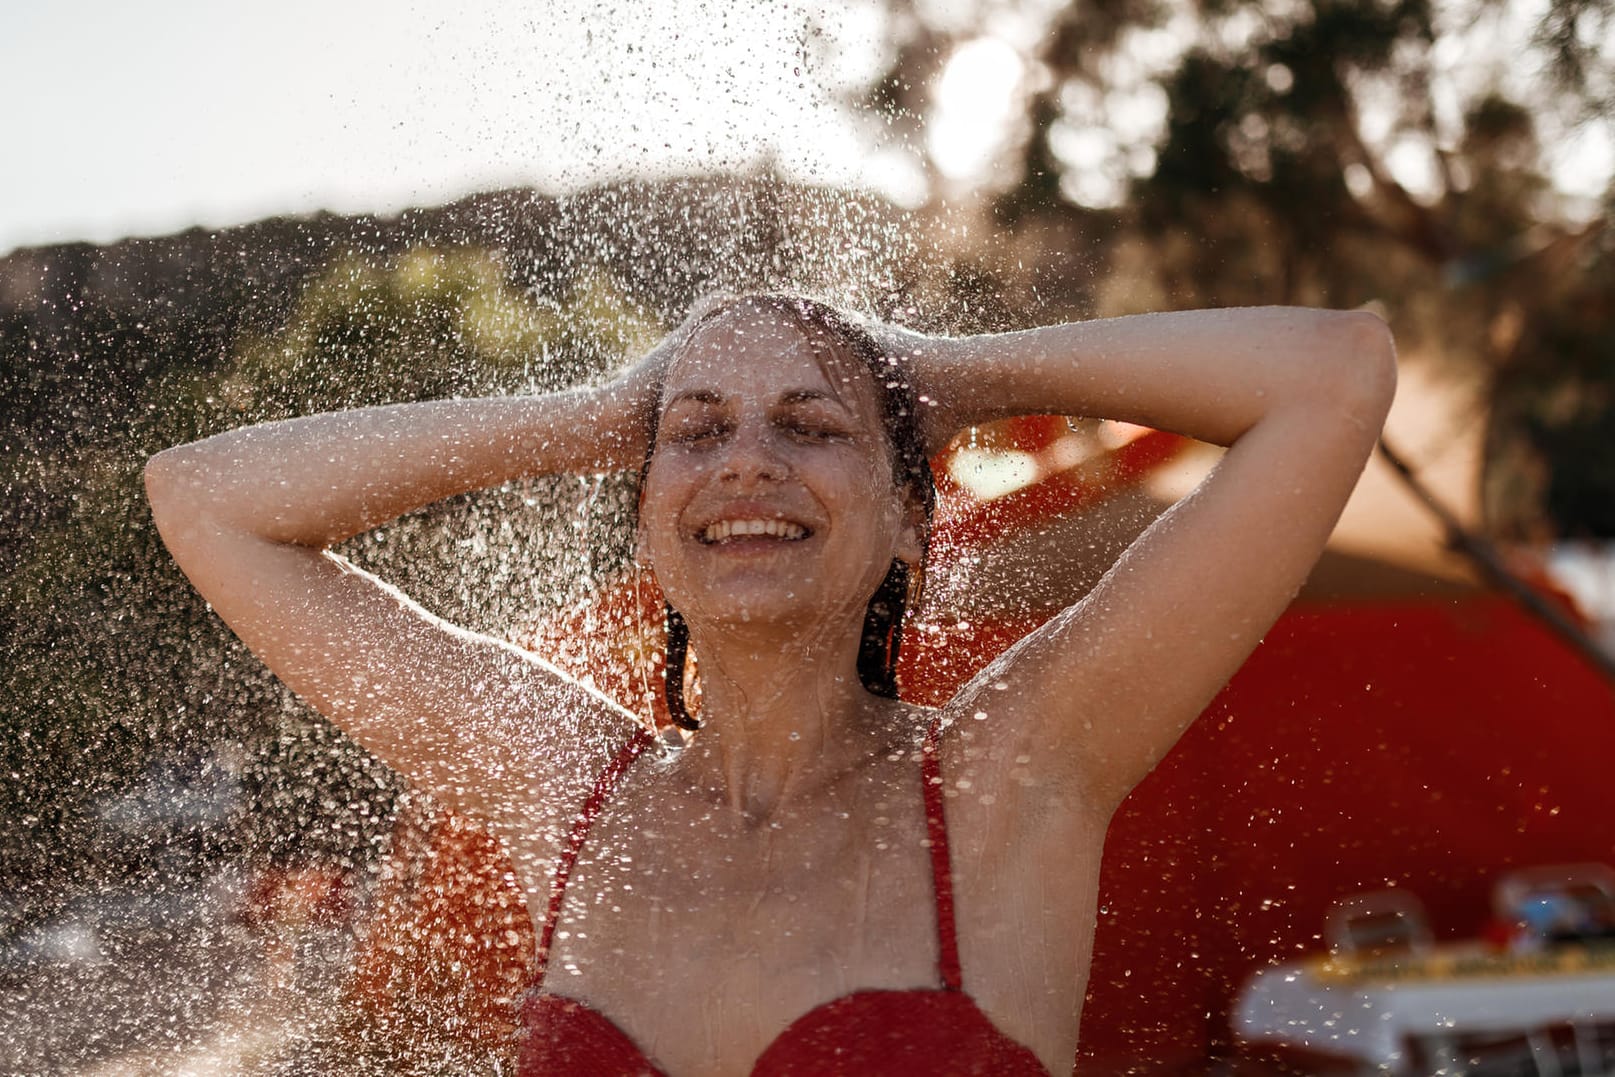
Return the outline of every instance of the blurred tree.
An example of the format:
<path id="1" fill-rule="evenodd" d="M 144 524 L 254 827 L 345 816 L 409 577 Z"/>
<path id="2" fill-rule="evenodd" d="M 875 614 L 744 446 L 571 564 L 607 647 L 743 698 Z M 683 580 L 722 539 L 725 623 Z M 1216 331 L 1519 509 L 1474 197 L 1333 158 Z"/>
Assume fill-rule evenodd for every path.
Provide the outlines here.
<path id="1" fill-rule="evenodd" d="M 278 859 L 353 857 L 384 834 L 391 781 L 369 757 L 290 698 L 217 620 L 175 568 L 150 523 L 139 481 L 144 459 L 159 448 L 239 425 L 321 410 L 459 394 L 524 391 L 542 379 L 576 381 L 647 347 L 661 329 L 654 316 L 630 301 L 609 271 L 586 262 L 574 266 L 551 300 L 514 285 L 500 253 L 483 247 L 419 244 L 389 253 L 334 252 L 291 291 L 282 323 L 235 333 L 224 361 L 210 366 L 170 363 L 146 379 L 130 378 L 121 422 L 97 428 L 88 444 L 18 448 L 11 453 L 27 485 L 72 493 L 17 533 L 0 572 L 8 599 L 3 619 L 8 675 L 0 688 L 0 768 L 12 776 L 0 793 L 0 885 L 24 908 L 33 894 L 65 895 L 73 884 L 93 885 L 97 874 L 145 871 L 130 849 L 112 849 L 110 862 L 88 866 L 100 804 L 165 752 L 191 752 L 220 739 L 246 745 L 257 851 Z M 409 589 L 423 600 L 484 631 L 510 630 L 512 616 L 532 595 L 488 580 L 522 575 L 532 564 L 491 563 L 464 555 L 481 521 L 473 498 L 432 509 L 432 524 L 404 521 L 379 543 L 356 551 L 366 562 L 414 560 Z"/>
<path id="2" fill-rule="evenodd" d="M 0 774 L 0 935 L 83 889 L 158 866 L 111 842 L 95 842 L 101 807 L 170 755 L 194 758 L 223 743 L 255 797 L 253 852 L 285 860 L 355 856 L 384 829 L 393 787 L 387 773 L 290 697 L 215 618 L 173 565 L 152 528 L 140 484 L 141 466 L 153 451 L 235 426 L 309 411 L 445 395 L 548 390 L 579 382 L 639 352 L 699 294 L 724 289 L 791 287 L 826 292 L 912 318 L 913 279 L 932 265 L 915 254 L 917 229 L 875 196 L 792 185 L 766 175 L 622 183 L 555 199 L 526 190 L 487 193 L 388 219 L 321 215 L 93 247 L 85 243 L 17 252 L 0 259 L 0 461 L 8 512 L 0 536 Z M 569 477 L 450 500 L 356 540 L 347 551 L 456 623 L 517 638 L 628 550 L 633 505 L 627 484 Z"/>
<path id="3" fill-rule="evenodd" d="M 1600 126 L 1607 147 L 1615 92 L 1615 2 L 1583 0 L 1528 6 L 1496 0 L 1076 0 L 1062 5 L 888 1 L 889 69 L 861 105 L 907 126 L 916 147 L 943 121 L 938 79 L 966 45 L 987 38 L 1020 44 L 1020 118 L 1006 127 L 989 209 L 1005 243 L 1030 265 L 1077 242 L 1098 253 L 1092 273 L 1043 280 L 1041 294 L 1065 312 L 1116 313 L 1167 306 L 1283 302 L 1349 307 L 1373 301 L 1386 310 L 1402 340 L 1489 384 L 1491 407 L 1483 503 L 1492 529 L 1508 538 L 1615 534 L 1615 459 L 1615 319 L 1608 191 L 1600 207 L 1566 197 L 1548 180 L 1558 144 Z"/>

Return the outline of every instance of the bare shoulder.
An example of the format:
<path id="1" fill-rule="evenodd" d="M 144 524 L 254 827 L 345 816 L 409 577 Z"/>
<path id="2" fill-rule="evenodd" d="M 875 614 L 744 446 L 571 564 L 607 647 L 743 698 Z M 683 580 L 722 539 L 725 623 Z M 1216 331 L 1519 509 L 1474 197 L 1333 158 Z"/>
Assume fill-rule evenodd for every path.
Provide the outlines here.
<path id="1" fill-rule="evenodd" d="M 926 720 L 939 728 L 936 744 L 944 806 L 953 843 L 963 846 L 978 845 L 982 855 L 1032 851 L 1046 840 L 1061 844 L 1092 832 L 1102 837 L 1113 806 L 1103 793 L 1087 787 L 1079 769 L 1050 765 L 1049 758 L 1060 746 L 1039 741 L 1035 723 L 1016 720 L 1020 703 L 1007 679 L 997 678 L 972 683 L 944 707 L 928 711 Z"/>
<path id="2" fill-rule="evenodd" d="M 1014 736 L 1009 722 L 995 727 L 992 703 L 958 701 L 969 705 L 945 710 L 953 719 L 941 739 L 941 780 L 959 952 L 974 997 L 1008 1033 L 1054 1057 L 1070 1057 L 1071 1044 L 1060 1038 L 1080 1004 L 1094 932 L 1099 876 L 1110 809 L 1104 797 L 1093 795 L 1069 769 L 1038 767 L 1039 749 Z"/>

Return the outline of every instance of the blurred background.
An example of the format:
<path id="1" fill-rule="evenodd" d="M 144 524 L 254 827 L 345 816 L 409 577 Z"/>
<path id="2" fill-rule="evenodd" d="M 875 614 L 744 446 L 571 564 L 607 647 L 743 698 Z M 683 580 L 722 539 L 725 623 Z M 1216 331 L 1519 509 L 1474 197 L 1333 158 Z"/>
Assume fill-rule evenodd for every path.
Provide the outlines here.
<path id="1" fill-rule="evenodd" d="M 1445 518 L 1376 459 L 1302 598 L 1112 826 L 1080 1072 L 1545 1071 L 1604 1073 L 1615 1056 L 1615 959 L 1595 945 L 1555 966 L 1526 966 L 1509 882 L 1533 871 L 1610 892 L 1615 714 L 1609 667 L 1615 608 L 1615 4 L 1604 0 L 826 0 L 820 3 L 378 2 L 221 4 L 39 4 L 0 15 L 0 437 L 6 504 L 0 536 L 0 1071 L 26 1073 L 335 1072 L 496 1072 L 519 944 L 472 975 L 445 922 L 502 935 L 523 918 L 482 920 L 499 855 L 464 821 L 442 816 L 273 682 L 191 592 L 156 540 L 138 483 L 144 458 L 167 445 L 247 422 L 370 402 L 555 388 L 612 370 L 712 289 L 808 289 L 926 331 L 967 332 L 1160 309 L 1276 302 L 1378 310 L 1395 329 L 1405 369 L 1387 437 Z M 1094 580 L 1124 542 L 1210 466 L 1214 451 L 1154 432 L 1062 419 L 976 431 L 945 454 L 936 585 L 904 690 L 932 700 Z M 625 482 L 530 484 L 452 501 L 382 529 L 348 551 L 447 617 L 523 644 L 569 637 L 581 609 L 606 609 L 628 540 Z M 1376 976 L 1514 1001 L 1515 1016 L 1443 1032 L 1412 1025 L 1384 1050 L 1329 1028 L 1331 982 L 1360 986 Z M 1369 919 L 1416 924 L 1401 966 L 1320 970 L 1313 994 L 1275 995 L 1259 974 L 1353 949 L 1349 902 L 1391 889 Z M 608 619 L 576 668 L 605 682 L 619 660 Z M 1517 579 L 1590 647 L 1570 642 L 1498 585 Z M 1520 1015 L 1527 972 L 1573 1002 Z M 1430 957 L 1480 939 L 1488 961 L 1466 973 Z"/>

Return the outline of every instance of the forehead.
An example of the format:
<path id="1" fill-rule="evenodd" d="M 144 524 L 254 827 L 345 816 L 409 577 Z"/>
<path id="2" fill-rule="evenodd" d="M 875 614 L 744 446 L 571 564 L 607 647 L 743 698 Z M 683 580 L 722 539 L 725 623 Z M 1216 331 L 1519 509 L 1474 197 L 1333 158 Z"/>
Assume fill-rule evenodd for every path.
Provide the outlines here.
<path id="1" fill-rule="evenodd" d="M 722 398 L 757 398 L 765 401 L 801 391 L 827 396 L 859 414 L 878 415 L 879 406 L 872 374 L 855 355 L 825 332 L 802 327 L 781 313 L 767 308 L 743 307 L 724 312 L 698 328 L 669 368 L 663 390 L 664 404 L 680 394 L 694 391 L 715 393 Z"/>

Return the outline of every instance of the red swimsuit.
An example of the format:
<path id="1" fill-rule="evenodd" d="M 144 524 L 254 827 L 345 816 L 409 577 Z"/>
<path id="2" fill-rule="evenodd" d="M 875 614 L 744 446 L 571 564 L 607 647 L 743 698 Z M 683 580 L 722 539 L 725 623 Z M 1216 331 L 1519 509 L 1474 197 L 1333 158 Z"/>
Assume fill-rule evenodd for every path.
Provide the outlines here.
<path id="1" fill-rule="evenodd" d="M 752 1077 L 852 1075 L 875 1077 L 993 1075 L 1000 1077 L 1048 1077 L 1048 1072 L 1032 1052 L 996 1029 L 963 989 L 958 955 L 941 779 L 936 752 L 937 725 L 932 723 L 922 755 L 922 777 L 931 850 L 942 989 L 861 991 L 823 1004 L 795 1021 L 771 1043 L 754 1065 Z M 624 1077 L 628 1075 L 665 1076 L 613 1022 L 579 1002 L 540 991 L 566 887 L 591 826 L 629 766 L 651 741 L 643 731 L 621 749 L 599 778 L 572 829 L 568 845 L 557 865 L 548 912 L 539 942 L 534 990 L 521 1007 L 525 1032 L 517 1077 Z"/>

